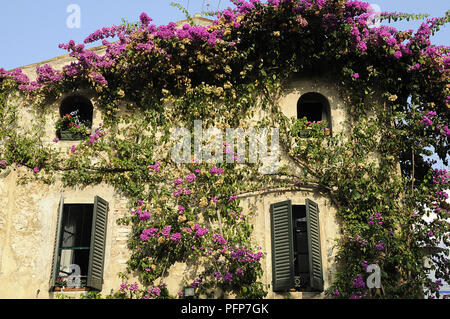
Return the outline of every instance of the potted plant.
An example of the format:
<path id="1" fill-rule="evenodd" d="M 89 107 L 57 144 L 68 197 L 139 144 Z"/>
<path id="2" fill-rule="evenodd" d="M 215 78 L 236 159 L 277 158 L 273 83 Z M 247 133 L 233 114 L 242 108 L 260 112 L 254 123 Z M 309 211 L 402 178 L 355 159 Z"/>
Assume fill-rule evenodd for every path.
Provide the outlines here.
<path id="1" fill-rule="evenodd" d="M 292 129 L 294 134 L 301 138 L 309 138 L 321 136 L 331 136 L 331 130 L 327 127 L 327 123 L 324 121 L 312 121 L 314 122 L 309 121 L 305 118 L 295 121 Z"/>
<path id="2" fill-rule="evenodd" d="M 87 283 L 85 278 L 81 278 L 79 282 L 77 282 L 73 280 L 69 282 L 67 279 L 69 277 L 64 277 L 58 276 L 56 280 L 54 290 L 57 291 L 66 292 L 70 292 L 87 291 L 86 283 L 87 285 Z"/>
<path id="3" fill-rule="evenodd" d="M 68 114 L 67 114 L 59 119 L 56 124 L 57 133 L 60 140 L 80 140 L 90 135 L 90 122 L 81 120 L 77 110 Z"/>
<path id="4" fill-rule="evenodd" d="M 55 283 L 55 291 L 60 291 L 66 287 L 67 285 L 67 280 L 64 278 L 60 276 L 58 276 Z"/>

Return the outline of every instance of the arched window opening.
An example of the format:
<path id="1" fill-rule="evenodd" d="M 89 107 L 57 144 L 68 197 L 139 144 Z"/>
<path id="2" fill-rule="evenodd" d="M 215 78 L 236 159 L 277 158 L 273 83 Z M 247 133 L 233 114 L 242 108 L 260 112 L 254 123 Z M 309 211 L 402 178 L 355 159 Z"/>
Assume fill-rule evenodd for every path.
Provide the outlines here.
<path id="1" fill-rule="evenodd" d="M 92 127 L 93 111 L 93 105 L 89 99 L 80 95 L 72 95 L 63 100 L 60 107 L 60 119 L 57 123 L 57 135 L 62 140 L 79 140 L 89 135 Z"/>
<path id="2" fill-rule="evenodd" d="M 297 119 L 303 119 L 305 116 L 309 122 L 321 122 L 326 121 L 329 132 L 331 132 L 331 121 L 330 106 L 328 100 L 322 95 L 318 93 L 310 92 L 302 95 L 298 101 L 297 106 Z"/>

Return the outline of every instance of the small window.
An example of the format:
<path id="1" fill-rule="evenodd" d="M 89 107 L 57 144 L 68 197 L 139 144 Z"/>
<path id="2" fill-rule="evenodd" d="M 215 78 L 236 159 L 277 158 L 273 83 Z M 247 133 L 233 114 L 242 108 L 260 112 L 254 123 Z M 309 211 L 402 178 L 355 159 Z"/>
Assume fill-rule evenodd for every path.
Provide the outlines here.
<path id="1" fill-rule="evenodd" d="M 85 289 L 90 288 L 101 291 L 103 272 L 104 248 L 106 236 L 106 230 L 108 203 L 97 196 L 94 200 L 94 204 L 65 204 L 62 197 L 60 204 L 52 267 L 50 287 L 51 290 L 59 290 L 63 287 L 69 287 L 73 289 Z"/>
<path id="2" fill-rule="evenodd" d="M 328 101 L 322 94 L 316 93 L 310 92 L 312 93 L 307 93 L 301 96 L 297 104 L 297 119 L 302 119 L 305 117 L 310 122 L 316 122 L 326 121 L 328 129 L 331 130 L 331 123 L 330 106 Z"/>
<path id="3" fill-rule="evenodd" d="M 80 140 L 90 135 L 91 127 L 92 129 L 93 113 L 93 107 L 91 101 L 85 97 L 80 95 L 72 95 L 63 100 L 60 107 L 60 118 L 57 124 L 57 136 L 62 140 Z"/>
<path id="4" fill-rule="evenodd" d="M 272 263 L 273 291 L 277 292 L 296 291 L 323 291 L 324 286 L 322 268 L 320 241 L 319 218 L 319 214 L 318 205 L 307 198 L 306 205 L 292 205 L 290 201 L 273 204 L 271 206 L 272 248 Z"/>

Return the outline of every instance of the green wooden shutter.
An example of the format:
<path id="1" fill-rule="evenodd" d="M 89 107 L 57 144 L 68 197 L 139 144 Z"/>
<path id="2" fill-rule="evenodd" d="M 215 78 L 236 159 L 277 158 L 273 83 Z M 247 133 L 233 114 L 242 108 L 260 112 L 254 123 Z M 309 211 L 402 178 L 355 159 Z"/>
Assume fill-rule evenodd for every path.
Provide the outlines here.
<path id="1" fill-rule="evenodd" d="M 51 270 L 49 290 L 51 290 L 55 287 L 57 277 L 59 273 L 59 261 L 60 257 L 59 250 L 61 241 L 62 223 L 64 204 L 64 197 L 61 195 L 58 211 L 55 238 L 54 243 L 54 247 L 52 263 Z"/>
<path id="2" fill-rule="evenodd" d="M 306 201 L 307 231 L 308 231 L 308 240 L 310 271 L 310 283 L 312 288 L 319 291 L 323 291 L 324 287 L 323 276 L 322 264 L 321 247 L 320 236 L 319 213 L 318 204 L 308 199 Z"/>
<path id="3" fill-rule="evenodd" d="M 272 204 L 270 208 L 271 212 L 272 253 L 272 267 L 273 291 L 278 292 L 286 291 L 294 287 L 294 270 L 293 247 L 292 205 L 291 201 L 279 202 L 281 203 Z"/>
<path id="4" fill-rule="evenodd" d="M 96 195 L 94 203 L 93 220 L 91 235 L 91 239 L 89 263 L 88 271 L 87 286 L 96 290 L 101 291 L 102 289 L 103 277 L 104 255 L 107 227 L 107 216 L 109 203 Z"/>

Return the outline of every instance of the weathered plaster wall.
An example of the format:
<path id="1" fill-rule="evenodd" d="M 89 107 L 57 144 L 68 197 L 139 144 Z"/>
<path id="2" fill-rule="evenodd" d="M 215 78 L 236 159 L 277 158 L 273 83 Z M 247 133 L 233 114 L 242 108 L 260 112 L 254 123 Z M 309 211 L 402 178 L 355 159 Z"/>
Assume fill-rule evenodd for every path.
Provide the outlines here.
<path id="1" fill-rule="evenodd" d="M 116 273 L 124 270 L 128 254 L 126 243 L 129 228 L 117 225 L 116 220 L 128 213 L 127 200 L 118 195 L 111 187 L 102 185 L 78 189 L 67 188 L 63 189 L 60 183 L 50 185 L 34 182 L 24 186 L 16 185 L 17 178 L 23 168 L 17 168 L 0 181 L 0 298 L 50 298 L 54 297 L 53 293 L 48 293 L 52 258 L 57 221 L 58 210 L 61 194 L 63 194 L 65 203 L 93 203 L 95 194 L 108 201 L 110 205 L 108 220 L 104 270 L 104 280 L 103 291 L 108 292 L 112 289 L 117 290 L 121 282 Z"/>

